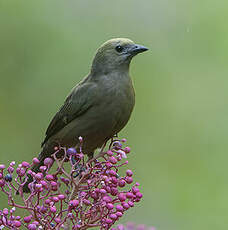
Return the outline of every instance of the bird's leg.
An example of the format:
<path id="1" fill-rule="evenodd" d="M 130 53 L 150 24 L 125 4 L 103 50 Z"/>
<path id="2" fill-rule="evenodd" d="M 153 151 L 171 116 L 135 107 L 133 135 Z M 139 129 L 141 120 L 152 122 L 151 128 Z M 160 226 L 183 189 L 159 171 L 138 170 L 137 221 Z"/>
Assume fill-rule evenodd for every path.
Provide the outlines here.
<path id="1" fill-rule="evenodd" d="M 87 164 L 92 161 L 94 157 L 94 153 L 88 155 L 88 159 L 86 164 Z"/>
<path id="2" fill-rule="evenodd" d="M 117 133 L 112 137 L 109 139 L 111 140 L 109 146 L 109 148 L 110 150 L 114 141 L 114 137 L 118 137 L 118 134 Z"/>
<path id="3" fill-rule="evenodd" d="M 94 157 L 92 155 L 92 158 L 89 156 L 87 163 L 87 165 L 91 163 L 97 159 L 101 157 L 105 157 L 103 156 L 107 153 L 103 151 L 105 150 L 104 149 L 108 141 L 107 139 L 102 146 L 101 150 L 100 150 L 99 154 Z"/>
<path id="4" fill-rule="evenodd" d="M 100 153 L 102 153 L 108 141 L 109 140 L 106 140 L 103 145 L 100 151 Z"/>
<path id="5" fill-rule="evenodd" d="M 107 153 L 105 152 L 101 152 L 100 150 L 100 153 L 88 161 L 87 160 L 87 164 L 89 164 L 96 160 L 97 159 L 101 157 L 105 157 L 103 156 Z"/>

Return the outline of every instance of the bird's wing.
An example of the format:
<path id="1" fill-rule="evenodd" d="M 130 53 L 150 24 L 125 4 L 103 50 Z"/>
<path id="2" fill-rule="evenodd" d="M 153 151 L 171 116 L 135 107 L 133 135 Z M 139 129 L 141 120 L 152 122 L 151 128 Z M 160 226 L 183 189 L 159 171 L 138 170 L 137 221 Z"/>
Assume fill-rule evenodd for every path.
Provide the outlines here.
<path id="1" fill-rule="evenodd" d="M 95 83 L 80 83 L 82 84 L 78 84 L 75 88 L 74 87 L 68 97 L 66 98 L 65 102 L 53 118 L 48 127 L 46 132 L 46 136 L 44 140 L 41 145 L 42 147 L 50 137 L 54 135 L 68 124 L 73 120 L 87 111 L 88 109 L 92 107 L 95 101 L 95 96 L 97 92 L 97 87 Z"/>

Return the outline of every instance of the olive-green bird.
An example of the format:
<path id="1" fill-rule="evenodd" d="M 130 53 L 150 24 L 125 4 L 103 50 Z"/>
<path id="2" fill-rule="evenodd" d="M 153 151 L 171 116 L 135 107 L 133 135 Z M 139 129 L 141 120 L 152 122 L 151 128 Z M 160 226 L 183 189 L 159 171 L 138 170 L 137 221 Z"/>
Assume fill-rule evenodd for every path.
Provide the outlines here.
<path id="1" fill-rule="evenodd" d="M 54 151 L 54 147 L 59 145 L 66 147 L 78 147 L 79 143 L 79 136 L 83 136 L 83 152 L 91 157 L 96 149 L 100 147 L 108 140 L 116 134 L 125 126 L 129 119 L 135 104 L 135 94 L 131 79 L 129 75 L 129 66 L 133 57 L 138 54 L 148 50 L 146 47 L 139 45 L 128 39 L 124 38 L 116 38 L 107 41 L 98 49 L 93 60 L 90 72 L 86 77 L 73 88 L 62 106 L 53 118 L 48 127 L 46 132 L 46 136 L 42 144 L 42 150 L 39 156 L 40 164 L 32 169 L 38 171 L 45 158 L 51 155 Z M 29 191 L 28 182 L 24 188 L 24 192 Z"/>

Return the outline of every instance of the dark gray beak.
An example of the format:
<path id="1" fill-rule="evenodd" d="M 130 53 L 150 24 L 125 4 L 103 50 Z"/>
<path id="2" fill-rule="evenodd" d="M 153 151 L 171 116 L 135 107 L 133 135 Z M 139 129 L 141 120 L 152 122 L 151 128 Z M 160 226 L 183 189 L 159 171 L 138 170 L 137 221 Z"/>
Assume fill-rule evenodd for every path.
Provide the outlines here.
<path id="1" fill-rule="evenodd" d="M 136 56 L 136 54 L 144 52 L 148 50 L 148 48 L 145 48 L 147 47 L 141 45 L 135 44 L 130 50 L 130 54 L 131 52 L 134 56 L 134 53 Z"/>

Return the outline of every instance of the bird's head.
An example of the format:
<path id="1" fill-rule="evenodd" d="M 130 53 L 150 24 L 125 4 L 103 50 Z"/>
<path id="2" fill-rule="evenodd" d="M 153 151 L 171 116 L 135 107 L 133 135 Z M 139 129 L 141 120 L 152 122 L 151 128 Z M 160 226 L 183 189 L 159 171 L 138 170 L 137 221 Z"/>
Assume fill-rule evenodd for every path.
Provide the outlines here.
<path id="1" fill-rule="evenodd" d="M 141 45 L 136 44 L 132 41 L 130 39 L 122 38 L 116 38 L 107 41 L 98 48 L 97 52 L 93 60 L 92 67 L 92 71 L 102 73 L 100 72 L 107 73 L 119 70 L 128 70 L 130 62 L 132 58 L 133 57 L 139 53 L 141 53 L 148 50 L 147 48 Z"/>

